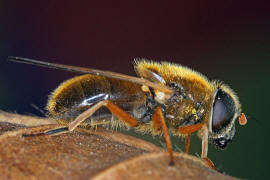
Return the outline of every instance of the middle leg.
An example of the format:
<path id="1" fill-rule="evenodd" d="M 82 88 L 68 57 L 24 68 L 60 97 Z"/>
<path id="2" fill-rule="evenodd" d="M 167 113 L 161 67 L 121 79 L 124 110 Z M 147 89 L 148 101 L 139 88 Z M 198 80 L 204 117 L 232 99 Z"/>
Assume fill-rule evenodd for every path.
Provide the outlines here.
<path id="1" fill-rule="evenodd" d="M 154 129 L 157 130 L 161 128 L 162 128 L 163 136 L 164 140 L 166 144 L 167 150 L 170 156 L 170 165 L 174 165 L 174 160 L 172 148 L 172 144 L 170 138 L 168 128 L 165 121 L 161 107 L 157 107 L 154 113 L 152 118 L 153 120 Z"/>

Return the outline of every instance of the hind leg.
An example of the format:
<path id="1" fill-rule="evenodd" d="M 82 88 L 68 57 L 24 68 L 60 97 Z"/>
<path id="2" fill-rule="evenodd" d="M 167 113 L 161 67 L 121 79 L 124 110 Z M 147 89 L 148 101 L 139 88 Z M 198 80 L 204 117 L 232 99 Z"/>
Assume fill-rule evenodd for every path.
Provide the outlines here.
<path id="1" fill-rule="evenodd" d="M 27 137 L 28 136 L 35 136 L 48 135 L 52 136 L 61 134 L 66 133 L 72 131 L 77 127 L 85 120 L 90 117 L 99 109 L 104 106 L 105 107 L 106 107 L 110 110 L 112 114 L 121 120 L 129 125 L 129 126 L 134 127 L 138 125 L 138 121 L 119 107 L 111 102 L 112 101 L 105 100 L 99 102 L 81 114 L 73 121 L 67 126 L 69 127 L 64 127 L 53 129 L 48 130 L 44 132 L 33 134 L 24 134 L 23 136 Z"/>

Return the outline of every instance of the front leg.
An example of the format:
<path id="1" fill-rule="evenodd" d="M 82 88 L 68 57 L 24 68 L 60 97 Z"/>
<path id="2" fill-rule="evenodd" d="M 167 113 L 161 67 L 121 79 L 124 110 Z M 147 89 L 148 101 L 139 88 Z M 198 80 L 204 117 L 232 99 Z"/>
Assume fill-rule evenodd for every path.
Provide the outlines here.
<path id="1" fill-rule="evenodd" d="M 186 139 L 185 153 L 189 153 L 190 145 L 190 138 L 191 134 L 199 130 L 201 130 L 203 131 L 202 142 L 202 148 L 201 157 L 209 167 L 215 170 L 217 170 L 216 169 L 212 161 L 207 157 L 208 149 L 208 130 L 207 126 L 202 124 L 203 123 L 198 123 L 194 125 L 192 125 L 182 126 L 178 128 L 179 133 L 188 135 L 187 136 Z"/>
<path id="2" fill-rule="evenodd" d="M 216 170 L 216 168 L 213 162 L 207 157 L 208 149 L 208 130 L 207 126 L 204 125 L 202 128 L 203 132 L 202 143 L 202 147 L 201 158 L 205 161 L 208 166 L 215 170 Z"/>
<path id="3" fill-rule="evenodd" d="M 203 125 L 201 124 L 203 123 L 198 123 L 194 125 L 191 125 L 181 126 L 178 128 L 178 132 L 182 134 L 186 135 L 185 146 L 185 150 L 184 152 L 188 154 L 189 154 L 190 148 L 190 146 L 191 134 L 201 129 Z"/>

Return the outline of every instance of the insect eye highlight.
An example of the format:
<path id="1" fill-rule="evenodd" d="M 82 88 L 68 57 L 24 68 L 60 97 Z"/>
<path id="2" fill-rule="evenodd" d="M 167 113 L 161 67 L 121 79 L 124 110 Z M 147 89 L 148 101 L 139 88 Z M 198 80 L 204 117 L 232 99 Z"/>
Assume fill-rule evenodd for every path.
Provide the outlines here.
<path id="1" fill-rule="evenodd" d="M 232 98 L 226 93 L 220 89 L 219 89 L 216 94 L 215 99 L 213 105 L 212 124 L 212 129 L 214 132 L 218 132 L 223 128 L 227 126 L 231 121 L 234 115 L 235 111 L 235 104 Z"/>

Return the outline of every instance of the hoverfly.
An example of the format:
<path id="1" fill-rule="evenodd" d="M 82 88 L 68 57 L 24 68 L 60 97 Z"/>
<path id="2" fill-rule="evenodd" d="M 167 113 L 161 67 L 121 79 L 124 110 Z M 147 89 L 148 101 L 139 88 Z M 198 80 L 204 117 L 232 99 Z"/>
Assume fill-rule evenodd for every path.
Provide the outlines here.
<path id="1" fill-rule="evenodd" d="M 202 139 L 202 148 L 201 157 L 210 167 L 215 168 L 211 160 L 207 158 L 208 144 L 208 140 L 219 148 L 224 149 L 232 139 L 235 133 L 235 122 L 237 118 L 241 125 L 245 125 L 247 121 L 245 116 L 241 111 L 241 107 L 237 95 L 226 85 L 218 81 L 210 81 L 203 75 L 186 67 L 179 65 L 166 62 L 159 63 L 142 59 L 135 59 L 134 68 L 139 77 L 134 77 L 113 72 L 51 63 L 24 58 L 16 57 L 8 57 L 10 61 L 24 63 L 75 72 L 84 74 L 65 81 L 54 90 L 50 96 L 46 108 L 48 112 L 48 117 L 56 119 L 60 122 L 66 124 L 67 128 L 62 128 L 54 129 L 44 132 L 44 135 L 53 135 L 72 131 L 79 126 L 93 126 L 97 124 L 112 126 L 134 127 L 138 132 L 147 132 L 153 135 L 163 135 L 170 158 L 170 165 L 174 162 L 170 135 L 186 138 L 185 145 L 185 152 L 189 154 L 191 133 L 198 132 L 198 136 Z"/>

